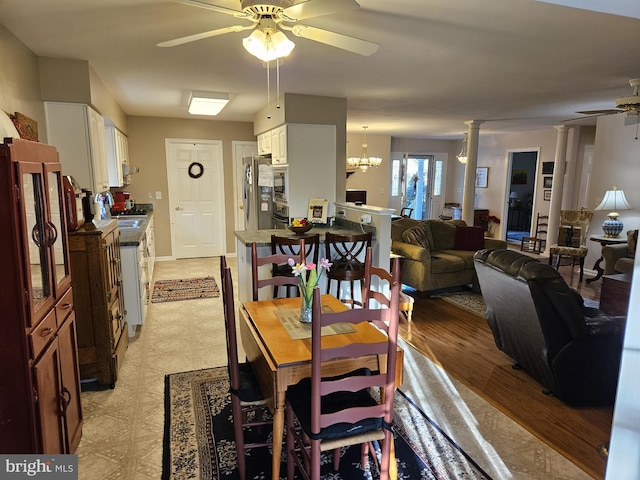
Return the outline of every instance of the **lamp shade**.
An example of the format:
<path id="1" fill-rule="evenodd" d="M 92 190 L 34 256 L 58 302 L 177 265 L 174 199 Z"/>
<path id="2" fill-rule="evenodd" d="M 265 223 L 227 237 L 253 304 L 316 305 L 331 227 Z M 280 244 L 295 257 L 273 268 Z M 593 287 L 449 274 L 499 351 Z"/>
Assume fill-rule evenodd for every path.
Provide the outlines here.
<path id="1" fill-rule="evenodd" d="M 243 46 L 248 52 L 265 62 L 288 56 L 295 46 L 295 43 L 288 39 L 282 31 L 266 32 L 256 29 L 247 37 L 243 39 Z"/>
<path id="2" fill-rule="evenodd" d="M 603 222 L 603 230 L 605 234 L 605 237 L 615 238 L 621 233 L 624 227 L 622 222 L 618 219 L 619 215 L 618 210 L 628 210 L 632 208 L 627 201 L 623 191 L 617 189 L 614 185 L 613 189 L 606 192 L 602 201 L 595 209 L 609 211 L 607 215 L 608 219 Z"/>
<path id="3" fill-rule="evenodd" d="M 468 132 L 465 132 L 464 135 L 463 143 L 461 151 L 457 156 L 457 160 L 458 159 L 460 163 L 466 164 L 467 162 L 468 157 L 467 150 Z"/>

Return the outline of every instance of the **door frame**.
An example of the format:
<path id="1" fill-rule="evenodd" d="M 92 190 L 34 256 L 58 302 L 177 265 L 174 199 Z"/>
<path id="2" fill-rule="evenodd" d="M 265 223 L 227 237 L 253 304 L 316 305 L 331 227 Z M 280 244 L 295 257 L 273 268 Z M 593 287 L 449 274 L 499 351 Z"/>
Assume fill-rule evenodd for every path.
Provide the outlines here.
<path id="1" fill-rule="evenodd" d="M 169 224 L 171 240 L 171 255 L 173 259 L 177 258 L 175 253 L 176 249 L 176 234 L 175 232 L 172 206 L 172 160 L 169 154 L 169 146 L 172 144 L 194 144 L 207 145 L 211 147 L 215 146 L 220 148 L 220 165 L 219 169 L 216 173 L 219 179 L 224 179 L 224 153 L 222 140 L 200 139 L 172 138 L 165 138 L 165 148 L 167 183 L 167 198 L 169 214 Z M 218 195 L 218 199 L 220 207 L 220 221 L 218 225 L 223 233 L 221 236 L 221 249 L 223 254 L 227 252 L 226 243 L 226 225 L 225 202 L 224 188 L 220 188 Z"/>
<path id="2" fill-rule="evenodd" d="M 244 179 L 243 160 L 250 152 L 256 156 L 258 153 L 257 141 L 232 141 L 233 171 L 234 218 L 234 230 L 245 230 L 246 226 L 242 212 L 243 208 L 243 203 L 241 199 L 242 185 Z"/>
<path id="3" fill-rule="evenodd" d="M 524 148 L 508 149 L 506 159 L 506 172 L 507 172 L 503 194 L 503 203 L 502 220 L 500 226 L 500 237 L 506 240 L 507 234 L 509 207 L 509 196 L 511 189 L 511 183 L 513 168 L 513 154 L 521 153 L 536 152 L 536 157 L 535 178 L 533 194 L 532 215 L 532 219 L 530 223 L 530 234 L 534 226 L 533 217 L 534 213 L 538 211 L 538 205 L 539 183 L 541 168 L 541 162 L 540 147 L 533 147 L 531 148 Z M 548 208 L 546 212 L 539 212 L 542 214 L 547 214 Z"/>

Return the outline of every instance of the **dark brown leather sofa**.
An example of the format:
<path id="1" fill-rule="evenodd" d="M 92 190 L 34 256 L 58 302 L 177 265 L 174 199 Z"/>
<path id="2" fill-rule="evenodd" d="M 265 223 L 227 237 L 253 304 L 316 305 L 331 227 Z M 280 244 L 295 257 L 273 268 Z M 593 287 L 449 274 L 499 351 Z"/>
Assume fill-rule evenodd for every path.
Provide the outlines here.
<path id="1" fill-rule="evenodd" d="M 481 250 L 475 254 L 474 261 L 482 293 L 486 306 L 486 319 L 492 331 L 496 345 L 549 391 L 568 404 L 588 404 L 597 405 L 612 404 L 615 398 L 623 340 L 625 317 L 609 317 L 597 309 L 586 307 L 581 296 L 569 286 L 554 268 L 513 250 Z"/>

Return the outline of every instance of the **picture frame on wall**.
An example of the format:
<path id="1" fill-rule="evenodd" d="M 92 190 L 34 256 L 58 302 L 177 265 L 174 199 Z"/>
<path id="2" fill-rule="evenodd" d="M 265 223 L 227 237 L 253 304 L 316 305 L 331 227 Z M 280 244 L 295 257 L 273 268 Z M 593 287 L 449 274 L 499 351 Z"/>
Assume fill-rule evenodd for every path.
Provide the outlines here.
<path id="1" fill-rule="evenodd" d="M 487 188 L 488 184 L 488 167 L 480 167 L 476 168 L 476 174 L 475 187 L 480 188 Z"/>
<path id="2" fill-rule="evenodd" d="M 545 189 L 550 188 L 548 189 L 552 188 L 552 185 L 553 177 L 548 176 L 550 177 L 544 177 L 543 182 L 543 186 Z"/>
<path id="3" fill-rule="evenodd" d="M 546 201 L 550 201 L 551 199 L 551 191 L 550 189 L 546 189 L 545 191 L 544 189 L 543 199 Z"/>
<path id="4" fill-rule="evenodd" d="M 542 172 L 543 174 L 552 175 L 554 171 L 554 162 L 543 162 L 542 165 Z"/>

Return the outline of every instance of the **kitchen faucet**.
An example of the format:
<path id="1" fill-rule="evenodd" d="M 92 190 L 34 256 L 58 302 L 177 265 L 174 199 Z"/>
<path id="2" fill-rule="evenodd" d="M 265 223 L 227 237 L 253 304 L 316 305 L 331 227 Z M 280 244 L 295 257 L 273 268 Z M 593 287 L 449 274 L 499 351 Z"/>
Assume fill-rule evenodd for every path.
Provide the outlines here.
<path id="1" fill-rule="evenodd" d="M 111 217 L 111 208 L 114 204 L 114 200 L 112 195 L 110 191 L 106 190 L 95 195 L 94 200 L 99 206 L 100 214 L 100 218 L 104 220 Z"/>

